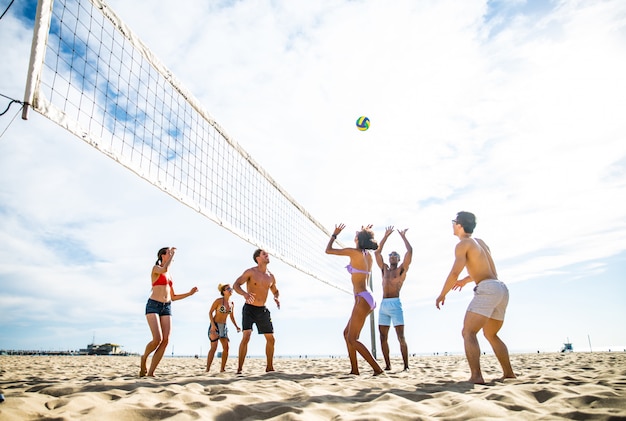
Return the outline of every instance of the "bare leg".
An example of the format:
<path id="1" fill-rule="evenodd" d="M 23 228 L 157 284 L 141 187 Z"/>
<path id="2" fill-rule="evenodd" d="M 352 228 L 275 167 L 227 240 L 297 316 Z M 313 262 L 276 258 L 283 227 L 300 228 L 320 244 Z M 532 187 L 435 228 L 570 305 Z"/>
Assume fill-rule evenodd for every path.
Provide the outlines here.
<path id="1" fill-rule="evenodd" d="M 507 346 L 504 343 L 497 335 L 504 322 L 489 318 L 483 328 L 483 333 L 485 337 L 489 342 L 503 370 L 503 378 L 516 378 L 511 365 Z"/>
<path id="2" fill-rule="evenodd" d="M 487 317 L 469 311 L 466 312 L 462 334 L 464 341 L 465 352 L 470 368 L 471 373 L 469 381 L 476 384 L 485 384 L 480 367 L 480 347 L 477 338 L 477 333 L 484 326 L 488 319 Z"/>
<path id="3" fill-rule="evenodd" d="M 390 358 L 389 354 L 390 354 L 388 342 L 388 334 L 390 326 L 379 325 L 379 331 L 382 351 L 385 363 L 385 371 L 391 370 Z"/>
<path id="4" fill-rule="evenodd" d="M 151 362 L 150 368 L 148 371 L 147 376 L 153 377 L 154 373 L 164 354 L 168 344 L 171 330 L 171 316 L 167 315 L 168 316 L 160 316 L 160 321 L 163 338 L 160 343 L 156 349 Z"/>
<path id="5" fill-rule="evenodd" d="M 266 372 L 268 372 L 275 371 L 273 367 L 273 357 L 274 353 L 275 339 L 273 334 L 264 334 L 264 335 L 266 339 L 266 357 L 267 361 L 266 368 Z"/>
<path id="6" fill-rule="evenodd" d="M 222 353 L 221 368 L 221 372 L 225 372 L 225 368 L 227 361 L 229 353 L 229 344 L 228 339 L 224 338 L 221 338 L 220 341 L 222 345 Z"/>
<path id="7" fill-rule="evenodd" d="M 403 359 L 404 367 L 404 371 L 409 370 L 408 357 L 408 346 L 407 346 L 404 334 L 404 325 L 400 325 L 395 327 L 396 332 L 400 345 L 401 354 Z"/>
<path id="8" fill-rule="evenodd" d="M 207 361 L 206 372 L 209 372 L 212 364 L 217 347 L 217 341 L 213 342 L 210 342 L 210 349 L 207 357 Z"/>
<path id="9" fill-rule="evenodd" d="M 347 344 L 351 365 L 351 370 L 350 374 L 359 374 L 356 353 L 357 352 L 369 363 L 374 370 L 374 374 L 378 375 L 383 373 L 383 371 L 365 345 L 358 341 L 359 336 L 365 322 L 366 318 L 371 311 L 368 303 L 360 297 L 357 297 L 353 311 L 347 327 L 344 331 L 344 336 Z"/>
<path id="10" fill-rule="evenodd" d="M 238 358 L 238 365 L 237 374 L 241 374 L 243 366 L 247 352 L 248 343 L 250 339 L 252 331 L 251 329 L 247 330 L 244 330 L 241 342 L 240 342 Z"/>
<path id="11" fill-rule="evenodd" d="M 147 359 L 152 352 L 158 347 L 161 342 L 163 337 L 162 334 L 160 320 L 158 314 L 154 313 L 146 314 L 146 319 L 149 325 L 150 331 L 151 329 L 152 339 L 146 346 L 144 353 L 141 358 L 140 363 L 140 371 L 139 376 L 144 377 L 147 372 Z"/>
<path id="12" fill-rule="evenodd" d="M 357 360 L 356 355 L 356 350 L 353 345 L 348 339 L 348 335 L 350 324 L 350 319 L 343 333 L 347 348 L 349 358 L 351 366 L 350 374 L 354 374 L 359 375 Z"/>

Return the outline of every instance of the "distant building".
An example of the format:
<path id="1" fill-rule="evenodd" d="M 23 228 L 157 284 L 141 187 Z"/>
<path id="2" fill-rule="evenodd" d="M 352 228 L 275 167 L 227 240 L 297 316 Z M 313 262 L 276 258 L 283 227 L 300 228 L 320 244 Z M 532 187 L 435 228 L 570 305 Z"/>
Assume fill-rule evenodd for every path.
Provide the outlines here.
<path id="1" fill-rule="evenodd" d="M 109 343 L 101 344 L 92 344 L 87 345 L 87 349 L 80 349 L 78 354 L 85 355 L 118 355 L 123 354 L 121 351 L 121 345 Z"/>

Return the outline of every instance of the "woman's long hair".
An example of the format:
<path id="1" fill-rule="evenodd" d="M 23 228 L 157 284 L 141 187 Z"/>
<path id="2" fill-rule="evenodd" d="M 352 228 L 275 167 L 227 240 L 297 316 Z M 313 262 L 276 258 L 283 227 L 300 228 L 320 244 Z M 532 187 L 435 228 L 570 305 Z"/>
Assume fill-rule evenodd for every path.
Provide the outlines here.
<path id="1" fill-rule="evenodd" d="M 168 252 L 169 248 L 170 247 L 164 247 L 159 250 L 157 254 L 158 258 L 156 262 L 155 261 L 155 265 L 159 265 L 160 266 L 162 262 L 162 256 Z"/>
<path id="2" fill-rule="evenodd" d="M 372 230 L 366 228 L 357 233 L 358 244 L 358 248 L 364 250 L 362 249 L 369 250 L 376 250 L 378 247 L 378 243 L 374 238 L 374 234 Z"/>

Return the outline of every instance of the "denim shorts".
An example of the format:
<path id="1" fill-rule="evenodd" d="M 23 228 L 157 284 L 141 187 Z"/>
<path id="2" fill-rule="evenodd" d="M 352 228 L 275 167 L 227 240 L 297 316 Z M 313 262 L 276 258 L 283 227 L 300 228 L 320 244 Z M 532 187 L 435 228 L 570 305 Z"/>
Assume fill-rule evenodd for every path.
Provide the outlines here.
<path id="1" fill-rule="evenodd" d="M 157 313 L 160 316 L 172 316 L 171 305 L 171 301 L 165 303 L 157 301 L 152 299 L 148 299 L 146 306 L 145 314 Z"/>

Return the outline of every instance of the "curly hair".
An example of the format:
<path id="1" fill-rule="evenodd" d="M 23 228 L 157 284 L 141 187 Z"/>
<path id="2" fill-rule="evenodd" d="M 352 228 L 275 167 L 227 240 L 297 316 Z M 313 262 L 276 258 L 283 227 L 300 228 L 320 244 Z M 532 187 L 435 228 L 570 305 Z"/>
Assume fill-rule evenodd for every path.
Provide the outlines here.
<path id="1" fill-rule="evenodd" d="M 378 249 L 378 244 L 374 237 L 374 233 L 371 229 L 365 228 L 357 233 L 358 247 L 359 249 L 374 250 Z"/>

